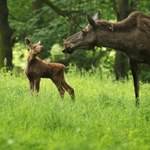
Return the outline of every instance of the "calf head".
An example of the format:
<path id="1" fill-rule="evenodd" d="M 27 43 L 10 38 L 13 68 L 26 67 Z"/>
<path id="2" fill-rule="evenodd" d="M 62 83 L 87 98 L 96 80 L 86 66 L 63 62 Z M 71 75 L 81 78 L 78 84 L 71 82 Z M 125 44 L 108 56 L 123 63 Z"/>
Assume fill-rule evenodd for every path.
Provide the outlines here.
<path id="1" fill-rule="evenodd" d="M 42 46 L 40 40 L 38 43 L 32 44 L 28 38 L 25 38 L 25 42 L 28 47 L 29 47 L 30 51 L 36 55 L 37 54 L 41 52 L 42 50 L 43 52 L 43 47 L 44 49 L 43 44 Z"/>
<path id="2" fill-rule="evenodd" d="M 87 17 L 87 19 L 89 23 L 90 24 L 79 32 L 71 36 L 70 36 L 64 41 L 63 46 L 62 52 L 67 53 L 72 53 L 74 50 L 79 49 L 89 49 L 93 48 L 96 44 L 96 38 L 97 40 L 96 32 L 97 26 L 95 21 L 99 19 L 99 12 L 98 12 L 92 17 L 91 18 L 88 14 Z"/>

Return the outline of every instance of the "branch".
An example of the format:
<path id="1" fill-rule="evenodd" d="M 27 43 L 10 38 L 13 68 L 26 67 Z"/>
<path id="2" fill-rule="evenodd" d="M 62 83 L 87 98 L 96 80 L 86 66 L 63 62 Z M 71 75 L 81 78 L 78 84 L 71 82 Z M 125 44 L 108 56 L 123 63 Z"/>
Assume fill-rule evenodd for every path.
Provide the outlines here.
<path id="1" fill-rule="evenodd" d="M 86 14 L 82 11 L 80 10 L 76 11 L 78 10 L 69 10 L 71 11 L 67 10 L 62 10 L 51 2 L 50 0 L 43 0 L 44 2 L 45 3 L 53 9 L 57 14 L 61 16 L 66 17 L 70 20 L 71 20 L 82 29 L 84 28 L 80 26 L 75 17 L 72 16 L 72 14 L 79 14 L 77 13 Z"/>
<path id="2" fill-rule="evenodd" d="M 74 13 L 81 13 L 81 11 L 72 10 L 70 11 L 66 10 L 62 10 L 55 5 L 49 0 L 43 0 L 44 2 L 45 3 L 49 6 L 58 14 L 64 17 L 72 18 L 71 17 L 73 12 Z"/>
<path id="3" fill-rule="evenodd" d="M 14 20 L 24 23 L 24 20 L 20 18 L 19 19 L 14 16 L 13 15 L 9 13 L 9 17 L 13 20 Z"/>

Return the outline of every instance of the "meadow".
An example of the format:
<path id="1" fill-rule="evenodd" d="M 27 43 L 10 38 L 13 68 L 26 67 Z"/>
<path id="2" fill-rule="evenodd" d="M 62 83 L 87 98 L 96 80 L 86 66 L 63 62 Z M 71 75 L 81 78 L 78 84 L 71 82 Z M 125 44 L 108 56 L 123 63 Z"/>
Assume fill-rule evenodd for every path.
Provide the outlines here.
<path id="1" fill-rule="evenodd" d="M 110 76 L 105 76 L 101 77 L 97 71 L 95 74 L 85 73 L 82 76 L 79 72 L 73 71 L 69 71 L 66 75 L 66 79 L 71 86 L 74 87 L 76 96 L 76 101 L 72 102 L 67 92 L 63 101 L 60 98 L 56 88 L 52 82 L 46 79 L 42 79 L 41 84 L 41 89 L 39 94 L 31 95 L 29 91 L 29 87 L 28 82 L 24 74 L 17 75 L 10 73 L 4 73 L 1 70 L 0 75 L 0 149 L 3 150 L 150 150 L 150 84 L 141 83 L 140 99 L 141 104 L 139 107 L 135 107 L 134 92 L 133 87 L 132 78 L 128 81 L 121 81 L 117 82 Z"/>

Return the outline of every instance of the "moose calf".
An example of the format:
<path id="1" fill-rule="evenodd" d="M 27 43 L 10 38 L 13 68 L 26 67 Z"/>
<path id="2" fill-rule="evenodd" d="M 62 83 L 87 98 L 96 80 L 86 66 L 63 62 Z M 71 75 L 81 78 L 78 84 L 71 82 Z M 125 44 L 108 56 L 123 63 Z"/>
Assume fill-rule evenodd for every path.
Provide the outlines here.
<path id="1" fill-rule="evenodd" d="M 38 57 L 37 58 L 37 54 L 43 51 L 43 47 L 40 42 L 36 43 L 37 44 L 32 44 L 29 39 L 25 38 L 25 42 L 26 44 L 29 48 L 29 54 L 27 58 L 27 65 L 25 71 L 25 73 L 29 81 L 30 85 L 30 89 L 33 94 L 34 91 L 39 92 L 40 84 L 40 79 L 43 78 L 50 78 L 56 86 L 59 92 L 61 97 L 63 98 L 64 96 L 65 90 L 69 93 L 72 99 L 74 100 L 75 96 L 74 93 L 74 89 L 68 85 L 66 81 L 65 80 L 64 75 L 65 67 L 63 64 L 57 63 L 49 63 L 45 62 Z"/>

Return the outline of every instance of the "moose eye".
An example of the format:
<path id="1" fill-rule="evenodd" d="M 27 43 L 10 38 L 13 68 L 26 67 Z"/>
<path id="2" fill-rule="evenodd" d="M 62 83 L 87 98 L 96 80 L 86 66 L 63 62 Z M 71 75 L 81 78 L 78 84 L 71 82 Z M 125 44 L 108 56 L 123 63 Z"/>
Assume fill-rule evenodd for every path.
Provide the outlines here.
<path id="1" fill-rule="evenodd" d="M 33 48 L 36 48 L 36 45 L 33 45 Z"/>
<path id="2" fill-rule="evenodd" d="M 81 30 L 83 36 L 85 36 L 87 33 L 85 30 Z"/>

